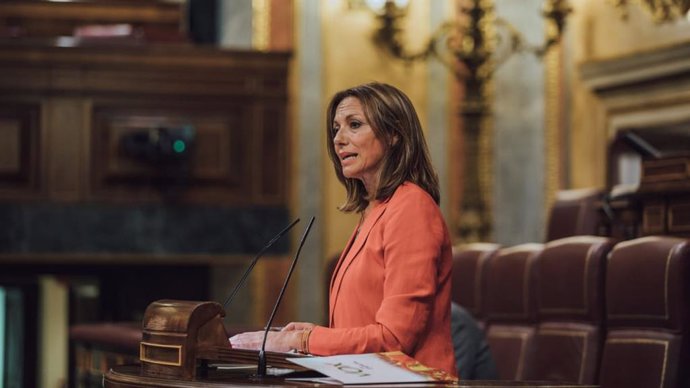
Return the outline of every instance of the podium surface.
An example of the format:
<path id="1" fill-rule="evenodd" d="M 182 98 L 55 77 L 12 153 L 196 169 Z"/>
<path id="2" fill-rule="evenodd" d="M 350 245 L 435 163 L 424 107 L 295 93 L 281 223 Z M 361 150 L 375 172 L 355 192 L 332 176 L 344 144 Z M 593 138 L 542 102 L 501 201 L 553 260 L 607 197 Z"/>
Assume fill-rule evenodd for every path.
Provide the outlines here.
<path id="1" fill-rule="evenodd" d="M 280 377 L 269 377 L 259 380 L 234 372 L 214 370 L 210 370 L 207 375 L 191 381 L 176 379 L 165 379 L 146 376 L 142 376 L 140 366 L 136 365 L 115 366 L 104 375 L 104 388 L 146 388 L 159 387 L 192 388 L 260 387 L 326 387 L 330 385 L 301 381 L 290 381 Z M 437 387 L 496 388 L 585 388 L 599 388 L 594 385 L 580 385 L 567 383 L 547 382 L 501 381 L 461 381 L 455 384 L 431 383 L 412 383 L 399 384 L 400 387 Z M 379 387 L 396 385 L 394 384 L 377 385 L 365 385 L 369 387 L 375 386 Z"/>

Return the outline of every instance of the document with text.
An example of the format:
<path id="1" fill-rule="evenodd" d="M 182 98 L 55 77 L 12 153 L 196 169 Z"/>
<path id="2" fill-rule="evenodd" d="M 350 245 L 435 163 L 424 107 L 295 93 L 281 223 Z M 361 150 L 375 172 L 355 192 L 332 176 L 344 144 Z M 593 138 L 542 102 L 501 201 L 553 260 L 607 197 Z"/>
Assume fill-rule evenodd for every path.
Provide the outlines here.
<path id="1" fill-rule="evenodd" d="M 456 382 L 456 378 L 444 371 L 426 366 L 401 352 L 385 352 L 381 353 L 353 354 L 322 357 L 298 358 L 288 358 L 287 360 L 308 369 L 314 370 L 335 380 L 335 383 L 350 384 L 370 384 L 403 383 Z M 320 380 L 324 383 L 329 380 Z"/>

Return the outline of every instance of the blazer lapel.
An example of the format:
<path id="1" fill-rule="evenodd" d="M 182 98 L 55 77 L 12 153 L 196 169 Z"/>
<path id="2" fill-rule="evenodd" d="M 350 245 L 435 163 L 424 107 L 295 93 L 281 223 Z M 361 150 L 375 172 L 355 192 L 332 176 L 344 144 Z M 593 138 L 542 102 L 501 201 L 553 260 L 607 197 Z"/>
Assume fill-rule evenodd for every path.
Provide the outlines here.
<path id="1" fill-rule="evenodd" d="M 345 257 L 349 252 L 352 247 L 352 245 L 358 234 L 356 228 L 352 233 L 347 243 L 345 249 L 341 253 L 334 269 L 331 275 L 330 283 L 329 288 L 329 297 L 333 295 L 332 293 L 335 280 Z M 332 298 L 328 299 L 330 300 L 329 306 L 331 306 L 333 301 Z M 361 228 L 361 225 L 358 224 L 358 228 Z"/>
<path id="2" fill-rule="evenodd" d="M 331 281 L 330 294 L 329 322 L 332 326 L 335 306 L 344 276 L 348 269 L 363 247 L 373 227 L 383 215 L 387 205 L 387 201 L 375 207 L 365 221 L 360 227 L 359 233 L 354 232 L 348 245 L 349 249 L 342 254 L 333 276 Z"/>

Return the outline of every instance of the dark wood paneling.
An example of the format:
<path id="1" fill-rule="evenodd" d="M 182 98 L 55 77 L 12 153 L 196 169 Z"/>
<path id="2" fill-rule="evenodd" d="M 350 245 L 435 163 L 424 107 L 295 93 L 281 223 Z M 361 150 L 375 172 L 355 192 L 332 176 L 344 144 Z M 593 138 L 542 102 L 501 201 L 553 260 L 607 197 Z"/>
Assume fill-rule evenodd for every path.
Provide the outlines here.
<path id="1" fill-rule="evenodd" d="M 641 176 L 640 183 L 638 188 L 619 197 L 610 199 L 602 203 L 602 220 L 601 224 L 602 234 L 607 235 L 620 239 L 629 239 L 649 235 L 672 235 L 682 237 L 690 237 L 690 183 L 690 157 L 677 157 L 673 158 L 641 160 Z"/>
<path id="2" fill-rule="evenodd" d="M 669 203 L 668 210 L 668 229 L 671 234 L 679 234 L 690 235 L 690 196 L 673 198 Z"/>
<path id="3" fill-rule="evenodd" d="M 0 198 L 12 197 L 37 196 L 40 187 L 39 176 L 40 105 L 36 104 L 24 104 L 0 103 Z"/>
<path id="4" fill-rule="evenodd" d="M 644 204 L 642 215 L 643 222 L 642 231 L 644 235 L 664 234 L 666 225 L 665 218 L 665 204 L 661 201 L 650 201 Z"/>
<path id="5" fill-rule="evenodd" d="M 690 179 L 690 160 L 683 158 L 669 158 L 671 159 L 653 160 L 645 160 L 642 164 L 642 183 L 647 184 L 657 182 L 664 182 Z"/>
<path id="6" fill-rule="evenodd" d="M 182 32 L 184 23 L 184 4 L 175 2 L 155 0 L 112 0 L 59 2 L 49 1 L 4 0 L 0 4 L 0 35 L 32 37 L 41 36 L 71 36 L 75 28 L 86 25 L 124 23 L 129 23 L 136 27 L 146 30 L 155 30 L 158 37 L 162 34 L 168 37 L 178 35 Z"/>
<path id="7" fill-rule="evenodd" d="M 277 104 L 273 104 L 265 109 L 262 115 L 265 118 L 262 123 L 262 132 L 260 149 L 263 151 L 259 156 L 258 161 L 262 167 L 262 171 L 274 171 L 276 174 L 262 174 L 261 179 L 261 186 L 258 194 L 265 198 L 269 202 L 279 200 L 282 196 L 286 189 L 287 172 L 285 168 L 285 164 L 288 159 L 287 154 L 287 147 L 281 146 L 288 143 L 286 135 L 286 131 L 281 128 L 286 128 L 285 117 L 285 109 Z"/>
<path id="8" fill-rule="evenodd" d="M 249 127 L 249 117 L 246 107 L 239 105 L 229 105 L 222 109 L 194 108 L 189 106 L 159 105 L 154 108 L 96 106 L 93 114 L 94 122 L 92 136 L 92 165 L 91 198 L 110 199 L 124 198 L 135 192 L 138 198 L 154 200 L 160 197 L 160 191 L 171 185 L 181 185 L 180 199 L 192 199 L 203 194 L 225 202 L 242 203 L 250 193 L 244 183 L 252 180 L 247 171 L 246 162 L 251 148 L 244 146 L 252 134 L 244 131 Z M 174 128 L 189 127 L 195 130 L 195 140 L 187 172 L 183 170 L 183 166 L 156 164 L 134 158 L 123 153 L 120 143 L 123 136 L 137 132 L 155 131 L 159 128 Z"/>
<path id="9" fill-rule="evenodd" d="M 90 200 L 126 202 L 167 200 L 171 198 L 186 202 L 241 205 L 286 205 L 288 189 L 286 179 L 288 172 L 287 77 L 288 53 L 233 52 L 181 44 L 148 46 L 81 46 L 65 47 L 32 41 L 0 41 L 0 99 L 11 102 L 17 99 L 41 101 L 33 108 L 34 116 L 27 116 L 26 108 L 16 109 L 11 106 L 4 111 L 16 121 L 4 121 L 0 134 L 8 139 L 5 147 L 16 149 L 18 128 L 33 128 L 26 133 L 45 133 L 46 173 L 44 199 L 73 201 Z M 140 162 L 124 156 L 118 148 L 121 137 L 135 131 L 189 125 L 196 130 L 196 145 L 188 172 L 162 171 L 160 166 Z M 7 152 L 7 160 L 0 160 L 6 170 L 18 166 L 13 152 Z M 41 108 L 47 112 L 45 124 L 36 121 Z M 0 175 L 0 186 L 9 184 L 9 176 Z M 171 184 L 170 176 L 189 176 Z M 36 148 L 36 140 L 31 137 L 27 143 Z M 30 180 L 31 188 L 39 180 Z"/>
<path id="10" fill-rule="evenodd" d="M 214 264 L 228 265 L 226 255 L 254 255 L 287 221 L 288 166 L 287 83 L 289 54 L 223 50 L 182 44 L 150 45 L 124 40 L 107 44 L 66 38 L 55 42 L 0 38 L 0 222 L 8 226 L 0 236 L 0 257 L 3 279 L 16 279 L 18 275 L 54 274 L 62 279 L 95 279 L 101 291 L 96 318 L 133 319 L 153 297 L 211 299 L 208 287 Z M 161 167 L 126 156 L 119 147 L 122 137 L 137 131 L 178 126 L 191 126 L 197 131 L 189 169 L 169 171 L 161 176 Z M 273 293 L 261 285 L 248 287 L 262 295 L 235 302 L 251 314 L 246 320 L 264 319 Z M 254 273 L 265 282 L 279 284 L 285 265 L 281 262 Z M 53 25 L 45 20 L 23 25 L 55 31 L 72 23 L 66 17 Z M 171 184 L 163 178 L 179 172 L 188 177 L 187 182 Z M 28 344 L 35 348 L 38 327 L 28 327 Z M 8 16 L 6 3 L 0 4 L 0 29 Z M 290 240 L 284 238 L 274 252 L 286 254 Z M 48 15 L 22 11 L 16 20 Z M 109 2 L 131 7 L 140 0 L 120 0 Z M 143 13 L 134 15 L 146 23 L 158 17 Z M 97 12 L 83 8 L 84 18 L 93 21 Z M 118 13 L 109 11 L 99 15 L 111 22 Z M 22 369 L 27 376 L 35 376 L 35 364 Z M 67 6 L 89 7 L 82 1 Z M 294 310 L 288 301 L 284 312 Z M 174 206 L 165 201 L 176 199 Z"/>

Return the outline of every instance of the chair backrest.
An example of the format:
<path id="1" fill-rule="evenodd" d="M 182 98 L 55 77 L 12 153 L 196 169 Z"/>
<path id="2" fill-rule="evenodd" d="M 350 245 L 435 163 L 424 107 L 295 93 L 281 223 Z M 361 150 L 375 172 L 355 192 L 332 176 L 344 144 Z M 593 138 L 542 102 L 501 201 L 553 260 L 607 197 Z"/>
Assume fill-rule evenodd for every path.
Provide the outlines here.
<path id="1" fill-rule="evenodd" d="M 453 248 L 452 281 L 452 300 L 463 307 L 472 314 L 481 326 L 483 326 L 484 312 L 485 274 L 488 261 L 499 251 L 500 245 L 489 243 L 471 243 L 458 245 Z"/>
<path id="2" fill-rule="evenodd" d="M 526 379 L 533 380 L 560 381 L 581 384 L 595 384 L 598 377 L 598 369 L 604 335 L 604 287 L 606 259 L 614 244 L 614 240 L 608 238 L 591 236 L 578 236 L 555 240 L 546 244 L 536 263 L 536 271 L 539 281 L 537 285 L 536 308 L 538 324 L 535 339 L 534 361 Z"/>
<path id="3" fill-rule="evenodd" d="M 487 339 L 501 379 L 514 380 L 522 380 L 525 376 L 525 371 L 529 369 L 532 357 L 535 326 L 535 262 L 542 249 L 542 244 L 524 244 L 512 247 L 500 249 L 492 259 L 487 262 L 486 279 L 485 315 L 488 324 L 487 333 Z"/>
<path id="4" fill-rule="evenodd" d="M 563 190 L 558 192 L 555 200 L 551 208 L 547 227 L 546 242 L 566 237 L 584 235 L 598 235 L 599 213 L 596 204 L 603 196 L 603 190 L 591 188 L 589 189 Z"/>
<path id="5" fill-rule="evenodd" d="M 646 237 L 620 243 L 613 248 L 608 261 L 606 281 L 606 295 L 607 301 L 606 316 L 608 331 L 603 351 L 599 381 L 601 388 L 647 388 L 651 387 L 677 388 L 690 386 L 690 377 L 688 369 L 689 356 L 690 288 L 690 240 L 665 237 Z"/>

